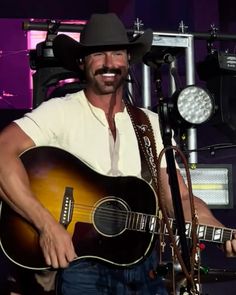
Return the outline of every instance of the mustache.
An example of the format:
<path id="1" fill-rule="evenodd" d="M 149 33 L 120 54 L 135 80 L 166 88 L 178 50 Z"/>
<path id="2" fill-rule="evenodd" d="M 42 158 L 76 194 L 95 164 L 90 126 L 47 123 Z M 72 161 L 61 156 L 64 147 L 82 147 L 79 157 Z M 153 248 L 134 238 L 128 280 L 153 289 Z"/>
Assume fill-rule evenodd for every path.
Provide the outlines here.
<path id="1" fill-rule="evenodd" d="M 121 75 L 121 69 L 116 68 L 112 68 L 104 67 L 99 69 L 98 68 L 95 72 L 95 75 L 106 74 L 108 73 L 113 74 Z"/>

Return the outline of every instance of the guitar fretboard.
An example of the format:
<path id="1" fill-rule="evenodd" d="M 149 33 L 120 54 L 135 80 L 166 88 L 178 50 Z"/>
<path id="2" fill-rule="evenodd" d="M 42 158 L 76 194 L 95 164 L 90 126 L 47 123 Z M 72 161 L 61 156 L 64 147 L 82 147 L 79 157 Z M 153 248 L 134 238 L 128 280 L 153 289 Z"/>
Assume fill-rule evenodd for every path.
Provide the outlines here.
<path id="1" fill-rule="evenodd" d="M 159 224 L 159 220 L 157 216 L 140 213 L 134 212 L 129 212 L 127 216 L 126 224 L 126 228 L 130 230 L 160 234 L 161 230 Z M 210 226 L 209 225 L 199 224 L 197 226 L 196 233 L 199 240 L 202 241 L 212 242 L 219 243 L 224 243 L 228 240 L 232 240 L 235 230 L 227 228 Z M 192 234 L 192 223 L 186 221 L 185 226 L 186 231 L 185 232 L 187 238 L 191 238 Z M 178 236 L 178 232 L 175 220 L 170 218 L 169 220 L 169 224 L 175 236 Z M 164 227 L 161 232 L 168 235 L 167 225 L 164 225 Z"/>

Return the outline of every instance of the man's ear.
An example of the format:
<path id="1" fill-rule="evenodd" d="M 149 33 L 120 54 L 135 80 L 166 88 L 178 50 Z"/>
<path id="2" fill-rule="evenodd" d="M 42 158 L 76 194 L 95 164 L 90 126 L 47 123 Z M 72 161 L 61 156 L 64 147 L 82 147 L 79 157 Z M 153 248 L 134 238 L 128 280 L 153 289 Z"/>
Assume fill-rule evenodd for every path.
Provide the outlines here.
<path id="1" fill-rule="evenodd" d="M 79 68 L 79 69 L 83 71 L 84 69 L 84 60 L 81 58 L 80 58 L 76 60 L 77 64 Z"/>
<path id="2" fill-rule="evenodd" d="M 131 56 L 129 52 L 128 55 L 128 62 L 130 65 Z"/>

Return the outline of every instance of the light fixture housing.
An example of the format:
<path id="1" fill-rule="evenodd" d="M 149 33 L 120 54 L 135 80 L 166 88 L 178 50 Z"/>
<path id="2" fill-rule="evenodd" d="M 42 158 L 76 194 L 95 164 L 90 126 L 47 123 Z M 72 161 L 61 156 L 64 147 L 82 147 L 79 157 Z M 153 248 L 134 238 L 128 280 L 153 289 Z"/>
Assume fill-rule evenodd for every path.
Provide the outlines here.
<path id="1" fill-rule="evenodd" d="M 190 125 L 198 125 L 207 122 L 211 118 L 214 113 L 214 101 L 213 97 L 210 92 L 198 86 L 192 85 L 186 87 L 180 91 L 176 92 L 173 97 L 175 106 L 175 113 L 177 112 L 179 124 L 183 122 Z"/>
<path id="2" fill-rule="evenodd" d="M 212 209 L 232 209 L 234 205 L 233 196 L 233 185 L 232 168 L 232 164 L 198 164 L 196 169 L 190 169 L 191 180 L 193 193 L 204 201 Z M 187 184 L 186 172 L 182 163 L 179 164 L 181 173 Z"/>

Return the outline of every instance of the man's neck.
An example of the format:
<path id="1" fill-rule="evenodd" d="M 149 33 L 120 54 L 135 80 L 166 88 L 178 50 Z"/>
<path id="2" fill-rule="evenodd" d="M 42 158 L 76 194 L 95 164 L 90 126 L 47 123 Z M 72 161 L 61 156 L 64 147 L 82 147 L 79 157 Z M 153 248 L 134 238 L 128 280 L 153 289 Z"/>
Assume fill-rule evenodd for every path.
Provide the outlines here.
<path id="1" fill-rule="evenodd" d="M 86 91 L 85 89 L 85 94 L 89 102 L 93 105 L 103 110 L 105 114 L 108 124 L 113 136 L 115 142 L 116 138 L 116 132 L 115 119 L 115 114 L 119 112 L 123 112 L 125 106 L 123 100 L 123 91 L 117 91 L 114 93 L 101 95 L 97 95 L 97 94 L 87 89 Z"/>
<path id="2" fill-rule="evenodd" d="M 110 117 L 114 117 L 116 113 L 121 112 L 124 110 L 123 96 L 123 92 L 122 91 L 118 91 L 114 93 L 101 95 L 98 95 L 91 91 L 86 89 L 85 94 L 89 102 L 96 107 L 102 109 L 105 113 L 107 115 Z"/>

